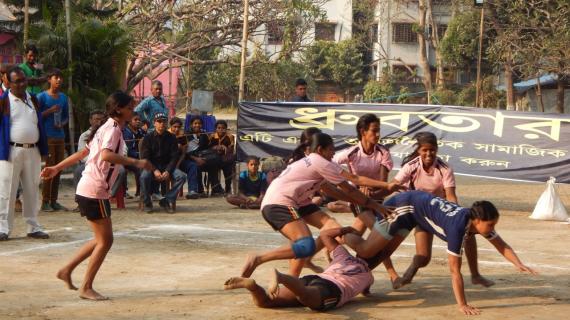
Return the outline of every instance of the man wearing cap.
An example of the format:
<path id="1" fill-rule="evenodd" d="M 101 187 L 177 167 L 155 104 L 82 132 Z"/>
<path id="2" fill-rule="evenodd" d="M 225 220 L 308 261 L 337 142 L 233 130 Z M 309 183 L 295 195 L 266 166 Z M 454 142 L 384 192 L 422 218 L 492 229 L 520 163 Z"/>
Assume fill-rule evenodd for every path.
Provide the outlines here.
<path id="1" fill-rule="evenodd" d="M 172 180 L 172 186 L 163 198 L 159 201 L 159 205 L 169 213 L 173 213 L 172 205 L 175 201 L 179 192 L 186 180 L 186 175 L 176 167 L 179 157 L 179 151 L 177 139 L 175 135 L 167 131 L 167 117 L 165 113 L 156 113 L 154 117 L 153 123 L 155 130 L 147 134 L 143 139 L 141 143 L 141 148 L 140 157 L 150 161 L 155 169 L 153 171 L 143 170 L 140 177 L 141 195 L 144 205 L 144 211 L 148 213 L 152 212 L 152 200 L 151 195 L 153 182 L 158 183 L 167 182 Z"/>
<path id="2" fill-rule="evenodd" d="M 42 230 L 42 226 L 37 222 L 39 200 L 38 196 L 39 178 L 41 166 L 41 155 L 47 155 L 47 140 L 43 128 L 38 103 L 35 97 L 26 92 L 27 80 L 23 71 L 18 67 L 14 67 L 7 72 L 7 77 L 10 89 L 0 99 L 0 234 L 0 241 L 7 240 L 13 227 L 14 213 L 14 204 L 19 181 L 23 188 L 23 215 L 28 226 L 27 237 L 46 240 L 50 236 Z"/>
<path id="3" fill-rule="evenodd" d="M 168 111 L 165 100 L 162 95 L 163 91 L 163 86 L 161 82 L 157 80 L 152 81 L 151 90 L 152 95 L 146 98 L 142 101 L 137 106 L 134 110 L 136 112 L 141 116 L 143 120 L 149 120 L 149 131 L 153 131 L 154 125 L 153 121 L 157 113 L 162 113 L 168 116 Z"/>

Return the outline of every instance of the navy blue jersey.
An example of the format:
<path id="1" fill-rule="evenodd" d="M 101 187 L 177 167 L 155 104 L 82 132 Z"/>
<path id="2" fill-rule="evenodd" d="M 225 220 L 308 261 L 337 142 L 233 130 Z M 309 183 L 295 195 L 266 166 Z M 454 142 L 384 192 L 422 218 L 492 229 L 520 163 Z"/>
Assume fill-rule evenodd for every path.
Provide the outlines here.
<path id="1" fill-rule="evenodd" d="M 448 244 L 447 253 L 457 256 L 461 256 L 464 239 L 467 233 L 470 223 L 470 209 L 461 207 L 456 204 L 422 191 L 409 191 L 397 195 L 386 201 L 384 205 L 397 207 L 396 211 L 397 215 L 396 219 L 391 223 L 391 230 L 404 229 L 412 230 L 416 225 L 437 236 Z"/>

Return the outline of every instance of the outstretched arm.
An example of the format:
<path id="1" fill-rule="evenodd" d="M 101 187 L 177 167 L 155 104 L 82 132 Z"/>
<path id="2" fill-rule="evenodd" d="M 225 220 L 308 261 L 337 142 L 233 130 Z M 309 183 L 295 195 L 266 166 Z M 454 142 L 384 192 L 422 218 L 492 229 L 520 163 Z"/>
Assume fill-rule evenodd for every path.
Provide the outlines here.
<path id="1" fill-rule="evenodd" d="M 344 181 L 337 186 L 343 192 L 346 199 L 345 201 L 348 201 L 371 209 L 382 214 L 386 218 L 392 215 L 392 211 L 386 207 L 380 204 L 366 196 L 361 192 L 353 186 L 346 181 Z"/>
<path id="2" fill-rule="evenodd" d="M 390 192 L 401 190 L 405 190 L 406 188 L 398 183 L 394 182 L 394 181 L 389 183 L 379 180 L 372 179 L 367 177 L 355 175 L 345 170 L 344 169 L 341 173 L 342 176 L 348 180 L 356 185 L 360 186 L 364 186 L 378 188 L 386 189 Z"/>
<path id="3" fill-rule="evenodd" d="M 357 233 L 352 227 L 342 227 L 340 228 L 333 228 L 321 230 L 319 236 L 327 250 L 331 252 L 335 250 L 340 243 L 334 238 L 342 236 L 348 233 Z"/>
<path id="4" fill-rule="evenodd" d="M 461 312 L 467 315 L 476 315 L 480 314 L 480 310 L 474 307 L 467 304 L 465 296 L 463 278 L 460 270 L 461 268 L 461 262 L 462 257 L 449 254 L 448 257 L 448 262 L 451 274 L 452 285 L 454 293 L 455 298 Z"/>
<path id="5" fill-rule="evenodd" d="M 531 274 L 539 274 L 535 270 L 523 264 L 518 257 L 513 249 L 497 234 L 495 237 L 489 240 L 497 250 L 502 255 L 516 267 L 519 271 L 528 272 Z"/>
<path id="6" fill-rule="evenodd" d="M 70 166 L 78 162 L 89 154 L 89 148 L 83 148 L 65 159 L 54 166 L 46 167 L 41 171 L 40 176 L 43 179 L 50 179 L 57 175 L 61 171 Z"/>

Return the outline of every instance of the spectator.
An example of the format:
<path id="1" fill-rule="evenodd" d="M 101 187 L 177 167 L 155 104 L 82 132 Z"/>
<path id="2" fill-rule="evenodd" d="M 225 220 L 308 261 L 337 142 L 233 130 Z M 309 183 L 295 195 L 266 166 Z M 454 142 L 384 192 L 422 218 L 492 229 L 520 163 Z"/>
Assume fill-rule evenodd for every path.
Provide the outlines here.
<path id="1" fill-rule="evenodd" d="M 69 122 L 68 97 L 60 91 L 63 81 L 63 77 L 61 71 L 57 69 L 53 69 L 47 76 L 49 86 L 48 90 L 42 92 L 37 96 L 42 117 L 43 126 L 46 132 L 48 147 L 48 155 L 46 159 L 46 166 L 52 166 L 62 161 L 65 155 L 65 133 L 63 127 Z M 41 210 L 46 212 L 55 211 L 67 211 L 67 208 L 57 202 L 59 188 L 60 174 L 58 173 L 54 178 L 43 181 L 42 194 L 42 203 Z"/>
<path id="2" fill-rule="evenodd" d="M 215 150 L 220 156 L 221 161 L 220 164 L 220 169 L 223 171 L 225 183 L 225 193 L 230 194 L 232 193 L 231 189 L 232 179 L 236 157 L 234 151 L 235 137 L 227 132 L 228 125 L 226 121 L 222 120 L 218 120 L 216 123 L 216 132 L 210 135 L 210 140 L 209 147 Z M 219 169 L 215 171 L 218 178 Z"/>
<path id="3" fill-rule="evenodd" d="M 43 67 L 42 65 L 35 63 L 38 55 L 38 50 L 35 45 L 26 45 L 25 52 L 25 57 L 26 61 L 19 66 L 24 73 L 27 79 L 28 83 L 27 91 L 31 94 L 35 95 L 39 94 L 42 90 L 42 85 L 46 82 L 46 78 L 41 76 L 41 70 Z"/>
<path id="4" fill-rule="evenodd" d="M 204 191 L 202 179 L 202 173 L 206 171 L 209 166 L 205 157 L 209 144 L 209 138 L 207 134 L 202 131 L 202 121 L 200 117 L 195 117 L 190 120 L 189 134 L 187 134 L 188 144 L 186 150 L 186 159 L 195 163 L 197 167 L 196 185 L 193 181 L 189 180 L 189 190 L 193 190 L 195 186 L 198 193 L 202 198 L 208 195 Z"/>
<path id="5" fill-rule="evenodd" d="M 141 196 L 143 200 L 145 212 L 149 213 L 152 212 L 152 204 L 151 195 L 153 182 L 167 182 L 173 179 L 173 184 L 171 188 L 159 202 L 159 205 L 169 213 L 173 213 L 172 205 L 175 201 L 179 192 L 186 180 L 185 174 L 176 168 L 179 158 L 179 151 L 176 137 L 171 133 L 167 131 L 167 116 L 163 113 L 156 113 L 154 120 L 154 126 L 155 130 L 147 134 L 142 140 L 141 153 L 141 159 L 145 159 L 150 161 L 154 167 L 154 171 L 143 170 L 140 177 L 141 187 Z"/>
<path id="6" fill-rule="evenodd" d="M 90 128 L 81 134 L 78 141 L 78 151 L 79 151 L 85 148 L 87 144 L 87 141 L 92 131 L 95 130 L 105 122 L 107 117 L 103 111 L 99 110 L 95 110 L 90 113 L 89 118 Z M 82 173 L 85 168 L 85 164 L 88 157 L 84 157 L 79 163 L 74 171 L 74 188 L 76 188 L 82 175 Z"/>
<path id="7" fill-rule="evenodd" d="M 150 127 L 150 122 L 148 120 L 144 119 L 142 119 L 142 124 L 141 128 L 145 134 L 145 136 L 148 131 Z"/>
<path id="8" fill-rule="evenodd" d="M 1 65 L 0 66 L 1 85 L 0 90 L 0 95 L 5 93 L 8 89 L 9 88 L 9 84 L 7 76 L 8 69 L 9 71 L 13 66 L 9 64 L 3 64 Z"/>
<path id="9" fill-rule="evenodd" d="M 300 78 L 296 80 L 295 87 L 295 95 L 292 99 L 292 102 L 313 102 L 307 96 L 307 83 L 304 79 Z"/>
<path id="10" fill-rule="evenodd" d="M 130 158 L 140 159 L 139 146 L 139 142 L 145 137 L 145 132 L 141 128 L 142 122 L 139 114 L 135 112 L 131 120 L 123 130 L 123 137 L 126 143 L 127 149 L 127 156 Z M 135 176 L 136 189 L 135 196 L 140 196 L 140 169 L 136 167 L 132 166 L 125 166 L 125 169 L 132 172 Z M 126 176 L 124 182 L 125 186 L 125 190 L 128 190 L 127 185 L 127 181 Z M 127 198 L 132 198 L 127 192 L 125 196 Z"/>
<path id="11" fill-rule="evenodd" d="M 254 156 L 249 156 L 246 161 L 247 165 L 247 170 L 242 171 L 239 176 L 239 191 L 238 195 L 228 195 L 226 198 L 227 202 L 233 205 L 238 206 L 243 209 L 259 209 L 268 185 L 265 173 L 259 171 L 260 162 L 258 157 Z"/>
<path id="12" fill-rule="evenodd" d="M 168 112 L 165 100 L 162 95 L 163 91 L 163 86 L 161 82 L 157 80 L 152 81 L 151 91 L 152 95 L 146 98 L 142 101 L 139 104 L 134 110 L 140 115 L 142 119 L 147 120 L 149 124 L 149 131 L 154 129 L 153 122 L 156 114 L 161 113 L 167 116 Z"/>
<path id="13" fill-rule="evenodd" d="M 34 96 L 26 92 L 27 82 L 24 72 L 18 67 L 14 67 L 7 72 L 10 90 L 0 98 L 0 109 L 2 113 L 2 121 L 0 121 L 0 131 L 6 133 L 1 136 L 0 143 L 0 241 L 7 240 L 13 227 L 14 211 L 14 205 L 19 181 L 22 185 L 24 205 L 23 210 L 23 215 L 28 225 L 27 237 L 39 239 L 46 239 L 50 236 L 42 230 L 42 226 L 37 222 L 38 208 L 38 201 L 37 190 L 39 185 L 41 162 L 41 155 L 47 155 L 47 143 L 37 100 Z"/>

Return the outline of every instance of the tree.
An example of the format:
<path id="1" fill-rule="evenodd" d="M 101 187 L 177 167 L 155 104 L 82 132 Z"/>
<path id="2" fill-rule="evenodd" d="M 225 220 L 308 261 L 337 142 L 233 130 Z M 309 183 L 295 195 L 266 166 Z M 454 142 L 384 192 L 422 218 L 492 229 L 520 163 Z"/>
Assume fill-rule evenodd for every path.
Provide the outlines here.
<path id="1" fill-rule="evenodd" d="M 432 85 L 431 74 L 430 70 L 431 70 L 427 57 L 426 48 L 426 36 L 425 32 L 426 28 L 426 17 L 428 8 L 426 1 L 430 0 L 418 0 L 418 23 L 416 31 L 418 35 L 418 43 L 419 45 L 418 50 L 419 64 L 422 71 L 422 82 L 428 94 L 428 103 L 430 103 L 430 96 L 433 90 Z"/>
<path id="2" fill-rule="evenodd" d="M 239 1 L 214 0 L 208 1 L 185 1 L 135 0 L 124 0 L 122 10 L 117 17 L 129 26 L 137 40 L 134 44 L 134 51 L 141 54 L 130 59 L 127 76 L 127 89 L 131 89 L 147 75 L 152 78 L 168 68 L 163 62 L 175 55 L 176 59 L 194 65 L 208 65 L 228 62 L 228 55 L 220 55 L 207 60 L 194 56 L 188 59 L 188 55 L 208 48 L 241 48 L 242 21 L 243 3 Z M 316 21 L 323 18 L 322 4 L 327 0 L 292 0 L 288 1 L 272 0 L 250 0 L 249 5 L 249 30 L 250 38 L 265 34 L 266 25 L 277 23 L 285 27 L 284 50 L 289 53 L 297 52 L 302 44 L 303 35 L 301 31 L 310 29 Z M 171 29 L 177 36 L 171 41 L 162 36 L 165 27 Z M 154 47 L 161 47 L 165 50 L 150 50 Z M 283 54 L 285 58 L 290 54 Z M 145 59 L 138 59 L 143 55 Z"/>
<path id="3" fill-rule="evenodd" d="M 318 41 L 313 45 L 306 49 L 303 55 L 302 60 L 307 67 L 311 76 L 315 79 L 320 80 L 328 80 L 333 82 L 342 89 L 346 100 L 353 89 L 363 83 L 363 78 L 362 71 L 363 63 L 362 54 L 359 50 L 355 41 L 351 40 L 344 40 L 337 43 L 325 41 Z"/>

